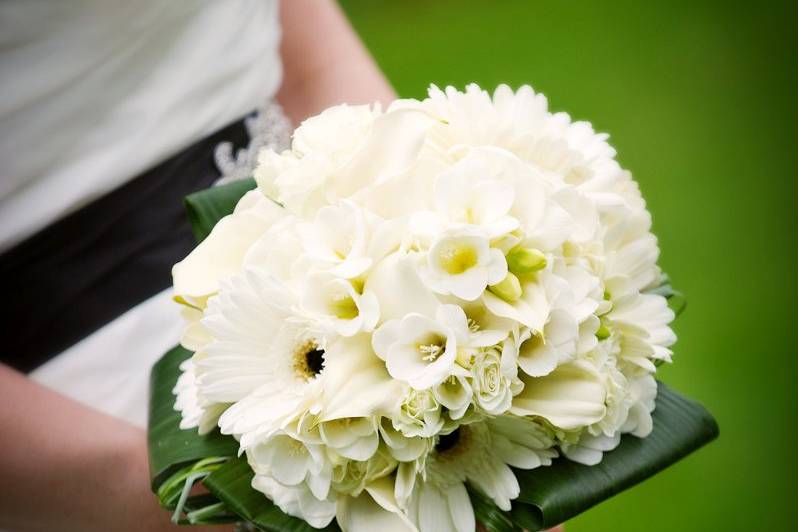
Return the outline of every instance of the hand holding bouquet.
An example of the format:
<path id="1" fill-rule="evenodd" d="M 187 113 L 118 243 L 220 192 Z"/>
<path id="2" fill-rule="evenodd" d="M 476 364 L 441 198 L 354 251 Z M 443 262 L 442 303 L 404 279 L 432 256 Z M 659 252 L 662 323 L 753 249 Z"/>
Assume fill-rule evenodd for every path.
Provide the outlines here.
<path id="1" fill-rule="evenodd" d="M 492 96 L 472 84 L 465 92 L 432 88 L 427 100 L 399 100 L 384 111 L 376 106 L 338 106 L 304 122 L 295 132 L 290 151 L 261 151 L 255 177 L 258 187 L 242 195 L 232 213 L 218 220 L 225 191 L 211 191 L 194 203 L 194 225 L 214 229 L 173 271 L 175 295 L 187 320 L 182 345 L 194 355 L 171 352 L 154 374 L 154 391 L 172 388 L 180 362 L 175 398 L 155 393 L 151 423 L 154 483 L 164 504 L 195 523 L 241 518 L 267 530 L 338 526 L 344 530 L 473 531 L 477 519 L 493 530 L 551 526 L 662 468 L 715 436 L 717 427 L 701 408 L 659 386 L 653 377 L 658 365 L 671 360 L 673 310 L 668 307 L 650 215 L 631 175 L 620 167 L 604 135 L 562 113 L 550 114 L 545 97 L 525 87 L 515 92 L 501 85 Z M 193 500 L 187 496 L 191 483 L 202 478 L 212 494 Z M 246 182 L 227 186 L 234 202 L 248 186 Z M 647 447 L 642 443 L 658 434 L 666 440 Z M 168 437 L 189 441 L 181 447 Z"/>

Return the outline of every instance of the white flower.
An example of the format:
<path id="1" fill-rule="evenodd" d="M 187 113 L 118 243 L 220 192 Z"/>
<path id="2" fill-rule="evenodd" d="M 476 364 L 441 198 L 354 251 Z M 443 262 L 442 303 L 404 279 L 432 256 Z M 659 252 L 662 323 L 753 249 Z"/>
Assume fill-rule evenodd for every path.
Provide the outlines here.
<path id="1" fill-rule="evenodd" d="M 617 299 L 613 298 L 613 308 L 607 315 L 611 330 L 617 330 L 620 336 L 620 357 L 642 368 L 652 372 L 656 369 L 652 361 L 657 360 L 670 362 L 672 353 L 670 347 L 676 340 L 676 336 L 668 325 L 674 318 L 674 313 L 668 306 L 666 299 L 660 295 L 632 293 Z"/>
<path id="2" fill-rule="evenodd" d="M 319 425 L 320 440 L 328 447 L 344 457 L 352 460 L 365 461 L 371 458 L 377 450 L 379 439 L 376 420 L 373 418 L 362 417 L 358 418 L 342 418 L 324 422 Z"/>
<path id="3" fill-rule="evenodd" d="M 246 253 L 255 241 L 262 236 L 269 227 L 285 215 L 285 211 L 257 191 L 250 191 L 242 197 L 233 213 L 219 220 L 211 232 L 187 257 L 173 267 L 172 272 L 175 297 L 190 302 L 210 296 L 218 291 L 220 281 L 240 272 Z"/>
<path id="4" fill-rule="evenodd" d="M 451 294 L 462 299 L 472 301 L 476 299 L 483 293 L 487 286 L 499 283 L 507 274 L 507 264 L 501 251 L 491 248 L 488 239 L 474 230 L 464 228 L 445 231 L 433 244 L 428 252 L 426 262 L 422 268 L 422 277 L 432 290 L 441 294 Z"/>
<path id="5" fill-rule="evenodd" d="M 199 392 L 195 372 L 194 363 L 190 358 L 179 365 L 182 372 L 173 391 L 176 397 L 174 409 L 181 412 L 180 428 L 184 430 L 198 427 L 199 434 L 206 434 L 215 428 L 219 417 L 227 407 L 227 404 L 211 404 L 204 408 L 200 403 Z"/>
<path id="6" fill-rule="evenodd" d="M 436 320 L 420 314 L 411 313 L 402 318 L 386 322 L 375 331 L 372 340 L 375 351 L 379 357 L 386 361 L 386 367 L 393 378 L 406 382 L 416 389 L 427 389 L 440 383 L 456 371 L 456 361 L 458 346 L 458 339 L 462 343 L 466 342 L 469 334 L 467 321 L 464 312 L 459 307 L 452 305 L 441 305 L 436 313 Z"/>
<path id="7" fill-rule="evenodd" d="M 464 483 L 468 482 L 492 499 L 502 510 L 510 511 L 510 501 L 519 494 L 519 485 L 509 466 L 528 469 L 551 463 L 551 458 L 556 456 L 551 436 L 537 424 L 521 418 L 503 417 L 494 420 L 462 426 L 454 432 L 440 438 L 426 465 L 426 479 L 419 478 L 408 502 L 408 514 L 420 530 L 451 531 L 473 531 L 475 524 L 472 508 Z"/>
<path id="8" fill-rule="evenodd" d="M 453 420 L 457 420 L 463 417 L 471 404 L 473 394 L 473 390 L 469 380 L 465 376 L 457 375 L 452 375 L 432 389 L 433 396 L 437 401 L 448 410 L 448 416 Z"/>
<path id="9" fill-rule="evenodd" d="M 399 409 L 393 418 L 393 427 L 406 437 L 411 438 L 419 437 L 424 438 L 432 437 L 440 431 L 443 425 L 443 420 L 441 416 L 441 406 L 431 390 L 417 390 L 409 387 Z"/>
<path id="10" fill-rule="evenodd" d="M 382 322 L 403 318 L 410 313 L 417 313 L 433 318 L 439 306 L 439 300 L 435 295 L 424 283 L 419 275 L 416 265 L 420 254 L 416 253 L 406 254 L 398 251 L 388 255 L 373 268 L 366 280 L 363 290 L 373 292 L 378 300 L 381 318 Z"/>
<path id="11" fill-rule="evenodd" d="M 347 460 L 341 461 L 334 466 L 333 471 L 332 483 L 333 487 L 338 493 L 350 495 L 354 497 L 359 496 L 369 483 L 390 475 L 396 469 L 398 462 L 382 445 L 369 460 L 363 461 Z"/>
<path id="12" fill-rule="evenodd" d="M 604 434 L 594 435 L 587 433 L 581 436 L 577 443 L 571 444 L 562 444 L 560 447 L 564 455 L 570 460 L 589 466 L 595 465 L 601 462 L 604 452 L 613 451 L 620 443 L 621 436 L 619 432 L 612 436 L 608 436 Z"/>
<path id="13" fill-rule="evenodd" d="M 212 339 L 194 358 L 201 396 L 212 402 L 229 403 L 239 401 L 266 382 L 282 382 L 281 388 L 291 382 L 304 382 L 306 376 L 297 374 L 294 370 L 296 357 L 304 356 L 305 345 L 309 351 L 313 343 L 308 331 L 299 323 L 288 319 L 294 315 L 290 308 L 280 304 L 291 299 L 281 284 L 263 271 L 249 270 L 223 281 L 221 293 L 210 299 L 202 323 Z"/>
<path id="14" fill-rule="evenodd" d="M 521 388 L 521 383 L 517 378 L 517 361 L 514 346 L 505 345 L 503 349 L 496 347 L 481 350 L 474 358 L 471 370 L 474 393 L 474 399 L 477 405 L 488 414 L 498 416 L 508 411 L 511 406 L 513 395 L 519 392 Z"/>
<path id="15" fill-rule="evenodd" d="M 542 331 L 548 317 L 550 308 L 545 289 L 538 281 L 536 277 L 519 278 L 519 287 L 520 295 L 515 299 L 502 297 L 489 291 L 485 291 L 482 295 L 482 299 L 486 307 L 495 315 L 513 320 L 536 332 Z"/>
<path id="16" fill-rule="evenodd" d="M 519 221 L 508 215 L 515 199 L 515 189 L 509 180 L 493 177 L 502 168 L 481 157 L 470 154 L 436 177 L 433 188 L 435 212 L 420 212 L 413 215 L 412 225 L 422 232 L 430 229 L 472 225 L 478 227 L 489 238 L 496 238 L 519 227 Z"/>
<path id="17" fill-rule="evenodd" d="M 394 495 L 394 481 L 389 477 L 383 477 L 366 484 L 364 491 L 355 497 L 343 497 L 339 498 L 336 517 L 339 524 L 345 532 L 370 532 L 377 530 L 388 532 L 418 532 L 417 528 L 412 523 L 398 505 Z"/>
<path id="18" fill-rule="evenodd" d="M 403 402 L 402 407 L 403 411 L 392 421 L 388 418 L 383 418 L 379 428 L 382 439 L 387 446 L 392 458 L 402 462 L 411 462 L 419 459 L 430 450 L 432 439 L 419 436 L 409 436 L 404 433 L 421 433 L 425 431 L 426 426 L 438 426 L 440 413 L 439 407 L 429 400 L 429 391 L 418 392 L 410 389 L 408 397 L 412 394 L 421 397 L 423 401 L 427 401 L 427 407 L 418 404 L 411 406 L 412 400 Z M 409 419 L 420 421 L 417 425 L 412 421 L 408 422 Z M 427 423 L 427 413 L 432 423 Z M 402 430 L 395 428 L 394 424 L 400 426 Z M 406 415 L 406 418 L 402 419 L 402 414 Z"/>
<path id="19" fill-rule="evenodd" d="M 305 120 L 294 132 L 291 150 L 278 154 L 268 148 L 260 152 L 255 177 L 261 190 L 268 196 L 275 198 L 293 212 L 299 214 L 312 212 L 325 202 L 330 179 L 335 170 L 350 161 L 367 138 L 376 117 L 381 114 L 380 107 L 339 105 L 328 109 L 316 116 Z"/>
<path id="20" fill-rule="evenodd" d="M 316 444 L 311 444 L 294 438 L 286 434 L 278 433 L 247 449 L 246 453 L 248 461 L 257 475 L 269 476 L 284 486 L 296 486 L 302 483 L 306 483 L 313 494 L 318 499 L 322 500 L 328 497 L 332 471 L 332 465 L 327 458 L 323 446 Z"/>
<path id="21" fill-rule="evenodd" d="M 335 516 L 337 507 L 335 493 L 331 491 L 329 498 L 319 499 L 312 493 L 307 484 L 303 483 L 293 486 L 284 486 L 270 476 L 256 474 L 252 481 L 252 487 L 261 492 L 276 504 L 286 514 L 302 519 L 315 528 L 322 528 L 328 525 Z"/>
<path id="22" fill-rule="evenodd" d="M 369 291 L 359 293 L 350 281 L 332 275 L 328 273 L 321 272 L 307 276 L 302 302 L 302 308 L 338 334 L 345 336 L 351 336 L 361 331 L 372 331 L 379 318 L 379 305 L 375 295 Z"/>
<path id="23" fill-rule="evenodd" d="M 527 376 L 521 376 L 525 388 L 514 398 L 511 412 L 518 415 L 529 415 L 542 417 L 558 428 L 568 430 L 581 429 L 601 420 L 606 413 L 605 399 L 607 394 L 603 380 L 597 369 L 589 362 L 578 360 L 560 366 L 554 371 L 545 376 L 536 378 Z"/>
<path id="24" fill-rule="evenodd" d="M 372 259 L 368 256 L 369 228 L 366 213 L 351 203 L 345 202 L 340 205 L 323 207 L 317 213 L 313 222 L 299 227 L 306 255 L 311 260 L 324 264 L 330 273 L 343 278 L 350 279 L 360 276 L 372 265 Z"/>
<path id="25" fill-rule="evenodd" d="M 673 314 L 664 297 L 650 293 L 660 278 L 657 240 L 651 232 L 651 217 L 631 175 L 620 167 L 605 135 L 563 113 L 550 114 L 545 97 L 524 86 L 515 92 L 502 85 L 491 95 L 473 84 L 462 91 L 432 87 L 426 100 L 397 100 L 384 114 L 379 106 L 338 106 L 304 122 L 296 131 L 290 151 L 262 150 L 255 175 L 259 184 L 173 272 L 175 295 L 187 323 L 180 343 L 194 351 L 174 389 L 182 427 L 208 432 L 215 426 L 237 439 L 255 474 L 252 484 L 285 512 L 322 528 L 336 518 L 343 531 L 471 532 L 476 525 L 468 489 L 480 492 L 506 512 L 520 491 L 512 468 L 529 469 L 550 464 L 557 453 L 582 464 L 595 464 L 620 443 L 622 433 L 644 438 L 652 431 L 657 386 L 654 375 L 659 362 L 671 360 Z"/>
<path id="26" fill-rule="evenodd" d="M 643 438 L 649 435 L 653 429 L 652 413 L 655 407 L 655 401 L 657 393 L 657 383 L 653 376 L 649 374 L 645 374 L 640 376 L 628 379 L 629 389 L 629 401 L 631 404 L 626 421 L 622 426 L 620 430 L 625 433 L 630 433 L 635 436 Z"/>

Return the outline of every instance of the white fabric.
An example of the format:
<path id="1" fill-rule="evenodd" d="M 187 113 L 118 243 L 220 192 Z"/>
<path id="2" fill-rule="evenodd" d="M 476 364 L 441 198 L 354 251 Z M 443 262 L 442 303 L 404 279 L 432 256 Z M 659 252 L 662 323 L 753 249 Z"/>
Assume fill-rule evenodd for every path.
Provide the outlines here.
<path id="1" fill-rule="evenodd" d="M 69 0 L 5 0 L 0 3 L 0 162 L 0 250 L 6 249 L 59 218 L 111 190 L 197 140 L 239 118 L 272 98 L 281 80 L 277 0 L 174 1 L 170 0 Z M 144 427 L 146 422 L 149 373 L 153 363 L 178 341 L 181 329 L 179 310 L 167 291 L 146 301 L 34 371 L 30 377 L 85 404 Z"/>
<path id="2" fill-rule="evenodd" d="M 278 0 L 136 0 L 5 0 L 0 3 L 0 77 L 3 91 L 0 100 L 0 239 L 0 250 L 6 249 L 46 225 L 116 187 L 188 145 L 240 117 L 274 95 L 280 80 Z"/>
<path id="3" fill-rule="evenodd" d="M 148 403 L 148 389 L 151 366 L 168 350 L 178 344 L 183 326 L 178 306 L 171 298 L 172 294 L 169 289 L 145 301 L 43 365 L 29 375 L 32 379 L 89 406 L 142 427 L 146 426 Z"/>

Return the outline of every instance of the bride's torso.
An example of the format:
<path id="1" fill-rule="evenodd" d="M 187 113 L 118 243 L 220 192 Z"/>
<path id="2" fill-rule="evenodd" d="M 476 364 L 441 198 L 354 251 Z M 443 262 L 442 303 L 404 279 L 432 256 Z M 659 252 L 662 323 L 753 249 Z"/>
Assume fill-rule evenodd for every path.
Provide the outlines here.
<path id="1" fill-rule="evenodd" d="M 172 1 L 75 0 L 67 2 L 38 0 L 0 1 L 0 161 L 0 253 L 202 138 L 248 113 L 273 96 L 280 82 L 278 0 Z M 140 425 L 146 421 L 146 394 L 150 364 L 178 341 L 181 328 L 179 312 L 166 291 L 132 309 L 32 372 L 30 377 L 91 406 Z"/>
<path id="2" fill-rule="evenodd" d="M 37 0 L 6 0 L 0 4 L 0 77 L 2 85 L 0 117 L 0 250 L 10 247 L 55 220 L 116 187 L 191 143 L 250 111 L 274 94 L 282 76 L 278 54 L 279 32 L 276 0 L 168 1 L 75 0 L 68 2 Z"/>

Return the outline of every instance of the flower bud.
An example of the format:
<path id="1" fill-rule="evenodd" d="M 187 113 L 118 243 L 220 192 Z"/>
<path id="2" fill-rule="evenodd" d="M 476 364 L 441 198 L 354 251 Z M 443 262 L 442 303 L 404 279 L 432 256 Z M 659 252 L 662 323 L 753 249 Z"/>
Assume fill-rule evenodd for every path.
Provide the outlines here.
<path id="1" fill-rule="evenodd" d="M 610 337 L 611 332 L 605 323 L 602 321 L 597 331 L 596 330 L 595 336 L 600 340 L 604 340 Z"/>
<path id="2" fill-rule="evenodd" d="M 519 279 L 512 273 L 508 273 L 507 275 L 503 280 L 496 284 L 489 287 L 490 291 L 502 299 L 511 303 L 516 301 L 522 296 L 523 292 Z"/>
<path id="3" fill-rule="evenodd" d="M 506 257 L 509 270 L 518 275 L 529 274 L 540 270 L 546 267 L 547 261 L 546 256 L 540 251 L 534 248 L 526 248 L 518 246 L 509 252 Z"/>

